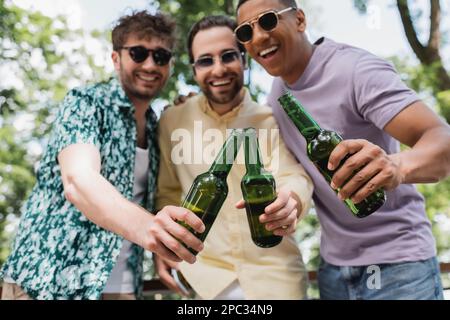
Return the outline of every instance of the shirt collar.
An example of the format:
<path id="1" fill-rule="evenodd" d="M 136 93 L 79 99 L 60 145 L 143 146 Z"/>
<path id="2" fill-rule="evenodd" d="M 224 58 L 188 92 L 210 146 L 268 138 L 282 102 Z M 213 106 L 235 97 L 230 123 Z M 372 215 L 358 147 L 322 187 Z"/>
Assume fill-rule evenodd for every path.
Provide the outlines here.
<path id="1" fill-rule="evenodd" d="M 122 108 L 129 109 L 134 109 L 134 106 L 123 89 L 121 82 L 115 77 L 112 77 L 110 80 L 111 91 L 113 99 L 115 104 Z"/>

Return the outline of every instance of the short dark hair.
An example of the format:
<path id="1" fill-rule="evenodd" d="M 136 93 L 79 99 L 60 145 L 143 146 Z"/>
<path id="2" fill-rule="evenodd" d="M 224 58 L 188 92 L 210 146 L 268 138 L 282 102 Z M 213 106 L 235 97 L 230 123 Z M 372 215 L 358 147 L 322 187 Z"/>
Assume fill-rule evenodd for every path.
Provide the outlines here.
<path id="1" fill-rule="evenodd" d="M 194 24 L 191 28 L 188 35 L 187 45 L 190 63 L 194 63 L 194 59 L 192 49 L 192 45 L 195 37 L 200 31 L 205 30 L 216 27 L 228 27 L 233 33 L 237 25 L 235 20 L 227 16 L 221 15 L 213 15 L 211 16 L 207 16 L 203 18 Z M 246 51 L 243 45 L 236 40 L 237 45 L 240 52 L 245 54 Z"/>
<path id="2" fill-rule="evenodd" d="M 133 34 L 142 39 L 148 39 L 154 37 L 167 41 L 171 49 L 174 47 L 176 39 L 175 34 L 176 23 L 168 16 L 159 12 L 155 14 L 152 14 L 144 10 L 145 11 L 138 11 L 122 17 L 117 21 L 115 27 L 113 28 L 112 35 L 113 50 L 117 51 L 124 45 L 128 37 Z"/>
<path id="3" fill-rule="evenodd" d="M 297 8 L 297 5 L 296 0 L 278 0 L 279 2 L 283 4 L 287 7 L 292 7 Z M 239 0 L 237 6 L 236 10 L 237 12 L 240 7 L 240 6 L 249 1 L 251 0 Z"/>

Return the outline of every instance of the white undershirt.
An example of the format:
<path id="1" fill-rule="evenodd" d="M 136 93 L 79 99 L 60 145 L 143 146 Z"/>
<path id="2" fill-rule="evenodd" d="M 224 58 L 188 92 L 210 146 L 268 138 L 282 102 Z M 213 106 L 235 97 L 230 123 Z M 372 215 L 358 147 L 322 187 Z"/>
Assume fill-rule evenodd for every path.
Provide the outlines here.
<path id="1" fill-rule="evenodd" d="M 132 243 L 125 239 L 124 238 L 121 250 L 114 268 L 113 269 L 104 289 L 103 293 L 134 293 L 134 275 L 128 267 L 127 262 L 132 252 Z M 133 202 L 139 205 L 141 205 L 147 191 L 149 162 L 149 153 L 148 149 L 142 149 L 137 147 L 136 152 L 134 176 L 135 176 L 134 183 L 134 197 Z"/>

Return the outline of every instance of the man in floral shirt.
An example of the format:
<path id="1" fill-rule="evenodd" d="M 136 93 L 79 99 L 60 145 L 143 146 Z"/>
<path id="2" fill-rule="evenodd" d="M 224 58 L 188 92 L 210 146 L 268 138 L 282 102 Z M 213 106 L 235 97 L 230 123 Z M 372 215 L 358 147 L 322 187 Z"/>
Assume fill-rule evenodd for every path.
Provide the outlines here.
<path id="1" fill-rule="evenodd" d="M 166 207 L 156 216 L 151 215 L 159 160 L 159 153 L 156 136 L 156 117 L 149 105 L 164 86 L 170 74 L 172 50 L 174 43 L 174 22 L 163 14 L 152 15 L 144 11 L 121 18 L 112 33 L 113 49 L 112 57 L 117 76 L 108 82 L 71 90 L 66 97 L 57 116 L 49 143 L 37 173 L 37 183 L 25 205 L 17 237 L 11 254 L 2 270 L 4 299 L 135 299 L 139 294 L 142 272 L 143 249 L 149 250 L 174 261 L 195 262 L 195 257 L 175 239 L 180 239 L 195 250 L 202 250 L 203 244 L 175 221 L 184 220 L 200 233 L 204 230 L 204 225 L 192 212 L 176 207 Z"/>

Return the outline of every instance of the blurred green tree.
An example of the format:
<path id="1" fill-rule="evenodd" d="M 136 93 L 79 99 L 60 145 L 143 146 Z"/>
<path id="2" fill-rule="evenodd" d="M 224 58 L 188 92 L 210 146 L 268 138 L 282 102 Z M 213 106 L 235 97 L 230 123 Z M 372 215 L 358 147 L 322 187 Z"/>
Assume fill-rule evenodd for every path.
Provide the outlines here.
<path id="1" fill-rule="evenodd" d="M 448 31 L 443 31 L 442 18 L 445 14 L 442 10 L 441 0 L 428 0 L 427 10 L 429 10 L 429 16 L 424 18 L 424 9 L 418 5 L 417 0 L 394 0 L 395 4 L 400 16 L 406 38 L 412 50 L 419 61 L 420 65 L 417 70 L 410 74 L 416 87 L 429 90 L 434 96 L 437 101 L 439 110 L 448 123 L 450 123 L 450 76 L 448 70 L 446 70 L 444 61 L 441 52 L 443 47 L 448 45 Z M 362 14 L 366 14 L 371 0 L 353 0 L 355 8 Z M 425 32 L 418 27 L 419 23 L 422 19 L 428 19 L 429 30 Z M 425 43 L 419 39 L 426 38 Z M 422 5 L 426 1 L 421 1 Z"/>
<path id="2" fill-rule="evenodd" d="M 14 5 L 11 1 L 0 0 L 0 168 L 0 266 L 4 260 L 8 252 L 11 235 L 5 232 L 6 222 L 12 220 L 20 214 L 20 207 L 34 184 L 34 166 L 37 162 L 42 151 L 40 146 L 44 144 L 46 135 L 54 118 L 57 103 L 63 98 L 69 88 L 89 81 L 104 80 L 107 76 L 104 67 L 102 58 L 87 50 L 86 39 L 96 44 L 97 48 L 106 53 L 108 45 L 105 35 L 101 33 L 86 34 L 80 30 L 70 30 L 65 17 L 61 16 L 51 18 L 37 11 L 27 10 Z"/>

